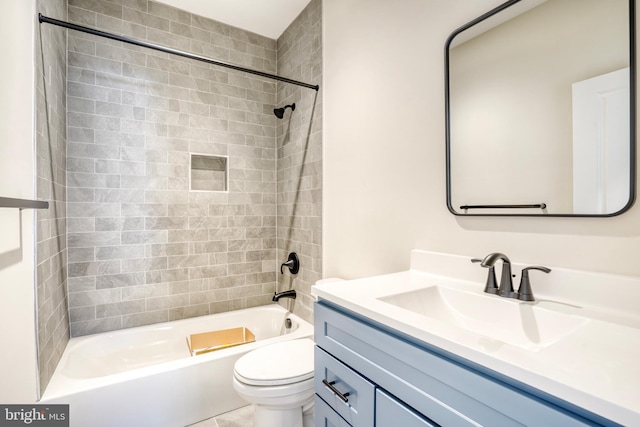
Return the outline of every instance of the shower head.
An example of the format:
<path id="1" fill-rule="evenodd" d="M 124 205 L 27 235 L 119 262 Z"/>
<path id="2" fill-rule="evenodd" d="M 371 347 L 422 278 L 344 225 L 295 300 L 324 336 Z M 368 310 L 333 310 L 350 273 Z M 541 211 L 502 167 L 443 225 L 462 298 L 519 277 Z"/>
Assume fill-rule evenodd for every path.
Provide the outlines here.
<path id="1" fill-rule="evenodd" d="M 273 109 L 274 113 L 278 119 L 282 119 L 284 117 L 284 113 L 287 108 L 291 108 L 292 111 L 295 111 L 295 103 L 290 104 L 292 105 L 286 105 L 285 107 Z"/>

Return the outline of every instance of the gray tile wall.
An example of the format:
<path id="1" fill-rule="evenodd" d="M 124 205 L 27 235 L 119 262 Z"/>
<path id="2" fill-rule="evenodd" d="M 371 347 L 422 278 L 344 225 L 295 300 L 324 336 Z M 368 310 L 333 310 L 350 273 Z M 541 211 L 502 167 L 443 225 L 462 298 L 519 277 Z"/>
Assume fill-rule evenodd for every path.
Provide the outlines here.
<path id="1" fill-rule="evenodd" d="M 35 43 L 36 75 L 36 143 L 37 199 L 50 201 L 49 210 L 37 210 L 37 261 L 36 284 L 37 328 L 39 381 L 41 393 L 45 389 L 51 377 L 69 339 L 69 324 L 66 293 L 67 281 L 67 271 L 66 190 L 65 186 L 66 174 L 66 31 L 46 24 L 36 26 Z M 66 19 L 67 5 L 66 0 L 38 0 L 37 10 L 47 16 L 59 19 Z"/>
<path id="2" fill-rule="evenodd" d="M 276 281 L 276 120 L 272 112 L 276 99 L 276 85 L 273 81 L 162 53 L 68 31 L 68 146 L 67 150 L 69 293 L 71 336 L 76 336 L 271 303 Z M 270 72 L 276 73 L 276 41 L 151 1 L 69 0 L 69 21 Z M 190 153 L 229 156 L 229 192 L 189 192 L 189 157 Z"/>
<path id="3" fill-rule="evenodd" d="M 313 300 L 310 294 L 310 287 L 321 277 L 322 207 L 322 115 L 321 94 L 309 89 L 278 83 L 277 99 L 279 107 L 295 103 L 297 107 L 293 113 L 288 108 L 282 121 L 278 119 L 276 140 L 277 144 L 278 216 L 277 220 L 278 258 L 279 263 L 286 261 L 289 252 L 297 252 L 301 265 L 300 272 L 293 277 L 285 269 L 285 275 L 278 275 L 278 291 L 294 289 L 298 292 L 296 300 L 283 299 L 280 303 L 312 323 Z M 278 40 L 277 51 L 278 75 L 322 86 L 322 0 L 313 0 Z"/>

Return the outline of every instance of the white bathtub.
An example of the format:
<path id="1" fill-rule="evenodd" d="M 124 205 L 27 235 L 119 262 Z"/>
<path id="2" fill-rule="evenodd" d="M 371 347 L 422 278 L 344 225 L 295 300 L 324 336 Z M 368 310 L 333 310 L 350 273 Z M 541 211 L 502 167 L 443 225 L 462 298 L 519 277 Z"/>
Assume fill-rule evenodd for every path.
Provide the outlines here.
<path id="1" fill-rule="evenodd" d="M 276 304 L 229 312 L 71 339 L 41 400 L 41 404 L 70 404 L 70 423 L 72 427 L 182 427 L 247 404 L 235 392 L 232 385 L 233 365 L 238 358 L 249 351 L 269 343 L 313 336 L 313 326 Z M 256 342 L 191 357 L 185 338 L 190 334 L 234 327 L 245 326 L 255 334 Z M 285 318 L 291 319 L 292 326 L 288 331 L 285 327 Z"/>

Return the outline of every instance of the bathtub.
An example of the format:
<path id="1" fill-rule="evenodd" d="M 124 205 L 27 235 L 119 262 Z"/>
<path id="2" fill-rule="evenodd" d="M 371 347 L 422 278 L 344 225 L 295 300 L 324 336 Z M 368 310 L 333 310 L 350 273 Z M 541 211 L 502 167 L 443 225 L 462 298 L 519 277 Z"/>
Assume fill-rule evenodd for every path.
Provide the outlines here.
<path id="1" fill-rule="evenodd" d="M 232 385 L 233 365 L 238 358 L 249 351 L 270 343 L 313 336 L 313 326 L 278 305 L 274 304 L 229 312 L 81 337 L 71 338 L 39 404 L 70 404 L 70 427 L 144 427 L 182 427 L 248 404 L 235 393 Z M 191 357 L 185 339 L 189 334 L 245 326 L 255 334 L 255 342 Z M 287 329 L 284 321 L 291 318 L 291 327 Z"/>

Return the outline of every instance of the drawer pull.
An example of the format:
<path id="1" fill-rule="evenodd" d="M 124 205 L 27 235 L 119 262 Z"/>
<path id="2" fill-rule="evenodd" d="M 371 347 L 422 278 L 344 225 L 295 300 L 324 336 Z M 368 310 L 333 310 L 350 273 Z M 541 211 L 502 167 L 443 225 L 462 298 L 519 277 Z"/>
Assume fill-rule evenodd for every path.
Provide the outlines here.
<path id="1" fill-rule="evenodd" d="M 334 387 L 335 381 L 329 382 L 325 379 L 324 380 L 323 378 L 322 383 L 327 387 L 343 401 L 343 402 L 347 403 L 348 401 L 349 392 L 344 393 L 344 394 L 339 391 Z"/>

